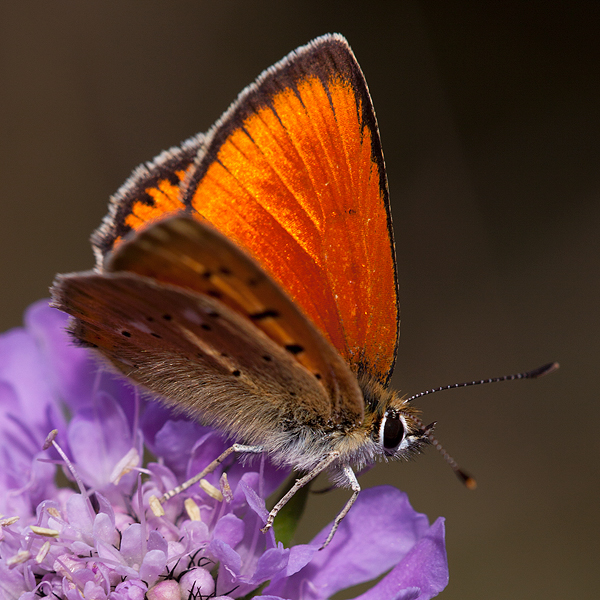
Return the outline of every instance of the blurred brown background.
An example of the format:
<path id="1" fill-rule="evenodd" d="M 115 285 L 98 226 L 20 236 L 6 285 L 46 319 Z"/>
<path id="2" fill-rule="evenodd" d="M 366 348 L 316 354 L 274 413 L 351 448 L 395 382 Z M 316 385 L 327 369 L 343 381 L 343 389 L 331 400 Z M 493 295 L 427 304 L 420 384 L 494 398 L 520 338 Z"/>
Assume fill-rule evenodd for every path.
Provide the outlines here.
<path id="1" fill-rule="evenodd" d="M 599 2 L 364 2 L 103 1 L 99 2 L 28 0 L 2 3 L 0 10 L 1 328 L 19 325 L 24 307 L 45 294 L 55 272 L 87 269 L 93 264 L 87 237 L 104 216 L 107 200 L 136 165 L 212 124 L 246 84 L 293 48 L 326 31 L 346 34 L 365 72 L 377 110 L 388 170 L 396 231 L 402 315 L 402 334 L 394 385 L 410 394 L 434 386 L 532 368 L 552 359 L 561 361 L 561 371 L 545 379 L 449 392 L 423 400 L 426 420 L 438 420 L 438 437 L 461 464 L 478 478 L 479 489 L 468 493 L 432 449 L 413 463 L 380 465 L 362 478 L 363 487 L 388 482 L 407 491 L 416 510 L 446 517 L 451 580 L 443 599 L 593 598 L 599 586 L 598 446 L 599 290 L 600 167 Z M 311 499 L 303 542 L 331 518 L 348 495 L 343 491 Z"/>

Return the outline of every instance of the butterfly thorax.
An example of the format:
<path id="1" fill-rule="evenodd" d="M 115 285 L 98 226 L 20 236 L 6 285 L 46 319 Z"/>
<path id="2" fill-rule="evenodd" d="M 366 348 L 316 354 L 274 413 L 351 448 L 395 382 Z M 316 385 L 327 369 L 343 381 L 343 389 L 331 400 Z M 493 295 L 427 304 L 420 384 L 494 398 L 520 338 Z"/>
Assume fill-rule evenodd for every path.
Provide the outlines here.
<path id="1" fill-rule="evenodd" d="M 284 418 L 276 435 L 271 433 L 266 440 L 254 439 L 253 443 L 261 443 L 274 461 L 303 471 L 310 471 L 332 452 L 338 452 L 339 458 L 333 465 L 335 471 L 344 466 L 350 466 L 359 470 L 379 460 L 407 458 L 418 451 L 424 440 L 417 409 L 411 406 L 396 392 L 384 386 L 371 376 L 364 374 L 357 379 L 364 398 L 365 411 L 363 421 L 321 421 L 317 419 L 311 423 L 304 419 L 302 426 L 297 426 L 298 420 L 291 417 L 288 423 Z"/>

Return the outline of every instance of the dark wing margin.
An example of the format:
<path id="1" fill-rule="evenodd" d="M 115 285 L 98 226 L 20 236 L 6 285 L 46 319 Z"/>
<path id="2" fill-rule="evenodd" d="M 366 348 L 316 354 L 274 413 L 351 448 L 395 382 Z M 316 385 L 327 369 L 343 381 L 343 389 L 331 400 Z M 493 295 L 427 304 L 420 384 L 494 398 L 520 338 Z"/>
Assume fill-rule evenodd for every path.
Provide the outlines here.
<path id="1" fill-rule="evenodd" d="M 204 136 L 200 134 L 189 139 L 179 147 L 175 147 L 161 153 L 151 161 L 139 165 L 128 179 L 111 198 L 109 204 L 109 212 L 98 229 L 93 233 L 91 239 L 96 258 L 96 269 L 101 270 L 105 256 L 121 243 L 124 237 L 151 222 L 162 218 L 168 214 L 183 210 L 185 206 L 181 199 L 181 184 L 192 168 L 197 155 L 204 147 Z"/>

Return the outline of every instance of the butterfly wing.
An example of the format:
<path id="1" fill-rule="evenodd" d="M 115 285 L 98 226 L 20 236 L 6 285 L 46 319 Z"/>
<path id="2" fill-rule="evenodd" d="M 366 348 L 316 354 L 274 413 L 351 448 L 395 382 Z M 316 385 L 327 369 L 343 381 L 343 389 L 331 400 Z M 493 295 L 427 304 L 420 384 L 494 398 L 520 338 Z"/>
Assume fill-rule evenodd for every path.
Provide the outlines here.
<path id="1" fill-rule="evenodd" d="M 357 372 L 365 371 L 387 384 L 395 359 L 398 331 L 398 311 L 394 252 L 386 177 L 377 124 L 366 82 L 353 54 L 343 36 L 326 35 L 299 49 L 266 71 L 244 91 L 206 137 L 180 188 L 182 201 L 192 216 L 204 219 L 256 259 L 263 269 L 279 284 Z M 128 200 L 129 215 L 153 214 L 146 202 Z M 129 227 L 137 228 L 130 216 Z"/>
<path id="2" fill-rule="evenodd" d="M 328 396 L 314 376 L 283 349 L 245 319 L 214 299 L 128 273 L 89 273 L 61 276 L 55 290 L 55 300 L 60 307 L 74 316 L 72 333 L 85 344 L 95 347 L 126 375 L 161 396 L 166 403 L 251 444 L 264 444 L 272 450 L 277 441 L 277 430 L 306 425 L 324 426 L 323 406 L 328 406 Z"/>
<path id="3" fill-rule="evenodd" d="M 256 388 L 274 388 L 272 383 L 260 381 L 266 364 L 274 373 L 281 366 L 280 388 L 271 398 L 279 394 L 281 406 L 288 406 L 293 395 L 295 411 L 304 410 L 311 420 L 318 413 L 322 422 L 353 424 L 362 422 L 364 406 L 361 393 L 355 378 L 341 357 L 279 287 L 259 266 L 227 239 L 207 225 L 186 217 L 164 219 L 124 241 L 107 259 L 102 273 L 63 276 L 58 279 L 53 291 L 55 305 L 76 318 L 72 333 L 80 340 L 95 347 L 128 376 L 179 404 L 190 406 L 186 396 L 201 398 L 194 405 L 193 412 L 214 422 L 212 404 L 207 400 L 215 385 L 221 386 L 237 372 L 240 381 L 253 381 Z M 226 414 L 230 413 L 231 396 L 228 392 L 221 401 Z M 207 391 L 187 392 L 192 387 L 207 387 Z M 176 365 L 175 373 L 166 365 Z"/>
<path id="4" fill-rule="evenodd" d="M 101 269 L 106 255 L 120 245 L 127 235 L 171 214 L 176 214 L 184 208 L 181 192 L 181 183 L 192 169 L 195 158 L 204 145 L 204 136 L 200 134 L 188 140 L 180 147 L 164 151 L 152 161 L 138 166 L 130 177 L 112 197 L 109 206 L 109 211 L 102 224 L 92 235 L 92 245 L 96 254 L 97 268 Z"/>

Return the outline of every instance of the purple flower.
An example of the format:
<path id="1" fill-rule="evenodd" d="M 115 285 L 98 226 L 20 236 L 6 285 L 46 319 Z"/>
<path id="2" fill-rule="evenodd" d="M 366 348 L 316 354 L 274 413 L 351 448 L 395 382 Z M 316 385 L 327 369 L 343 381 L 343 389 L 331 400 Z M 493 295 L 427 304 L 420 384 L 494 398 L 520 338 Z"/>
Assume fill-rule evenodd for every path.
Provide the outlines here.
<path id="1" fill-rule="evenodd" d="M 447 585 L 448 575 L 444 539 L 444 521 L 440 518 L 430 527 L 426 516 L 415 512 L 410 505 L 406 495 L 391 486 L 381 486 L 362 491 L 352 509 L 342 523 L 329 546 L 315 555 L 310 563 L 295 575 L 270 585 L 266 590 L 278 597 L 311 600 L 327 598 L 342 589 L 368 581 L 391 569 L 390 573 L 378 584 L 368 592 L 360 596 L 361 600 L 426 599 L 436 595 Z M 323 543 L 329 531 L 326 527 L 312 542 Z"/>
<path id="2" fill-rule="evenodd" d="M 404 493 L 386 486 L 363 491 L 328 547 L 318 552 L 328 528 L 308 544 L 286 548 L 276 541 L 272 531 L 260 533 L 267 514 L 264 498 L 274 492 L 288 474 L 258 457 L 251 463 L 226 462 L 202 482 L 164 504 L 165 515 L 158 517 L 148 508 L 151 496 L 158 496 L 201 470 L 228 446 L 218 432 L 178 416 L 157 403 L 142 401 L 136 388 L 106 370 L 86 350 L 72 346 L 64 330 L 66 317 L 40 301 L 26 312 L 25 326 L 0 335 L 0 449 L 3 467 L 0 471 L 0 598 L 34 600 L 44 595 L 67 600 L 161 600 L 242 597 L 260 588 L 261 599 L 318 600 L 345 588 L 388 574 L 360 599 L 431 599 L 445 587 L 448 578 L 442 519 L 429 526 L 426 517 L 413 511 Z M 59 468 L 71 483 L 55 483 Z M 147 449 L 156 457 L 156 462 L 142 462 Z M 49 432 L 55 430 L 54 436 L 42 451 Z"/>

